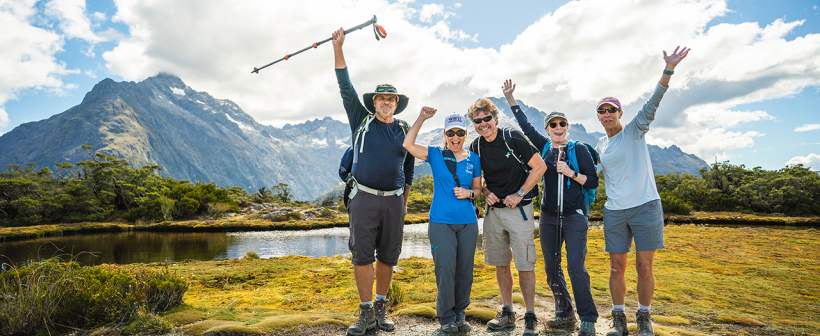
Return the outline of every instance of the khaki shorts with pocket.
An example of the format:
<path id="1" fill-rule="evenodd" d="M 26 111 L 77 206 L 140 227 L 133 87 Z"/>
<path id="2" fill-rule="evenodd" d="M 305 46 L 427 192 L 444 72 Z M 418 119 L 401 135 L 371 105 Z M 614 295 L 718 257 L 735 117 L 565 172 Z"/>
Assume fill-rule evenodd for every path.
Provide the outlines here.
<path id="1" fill-rule="evenodd" d="M 520 208 L 500 208 L 488 207 L 483 225 L 483 239 L 484 261 L 487 266 L 509 266 L 514 256 L 516 271 L 534 271 L 537 258 L 534 237 L 535 222 L 533 218 L 533 208 L 532 203 L 523 207 L 528 220 L 523 219 Z"/>

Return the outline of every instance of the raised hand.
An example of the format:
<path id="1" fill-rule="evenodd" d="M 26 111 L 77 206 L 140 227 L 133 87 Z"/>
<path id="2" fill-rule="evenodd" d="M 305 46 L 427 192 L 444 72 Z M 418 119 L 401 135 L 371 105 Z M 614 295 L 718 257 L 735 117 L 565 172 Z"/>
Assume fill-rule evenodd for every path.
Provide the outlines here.
<path id="1" fill-rule="evenodd" d="M 419 118 L 423 120 L 429 119 L 430 118 L 434 116 L 437 111 L 437 109 L 431 107 L 425 106 L 421 109 L 420 113 Z"/>
<path id="2" fill-rule="evenodd" d="M 502 91 L 510 106 L 517 105 L 513 96 L 513 93 L 515 89 L 516 85 L 514 84 L 513 83 L 511 79 L 507 79 L 502 87 Z"/>
<path id="3" fill-rule="evenodd" d="M 678 45 L 671 55 L 667 55 L 666 51 L 663 51 L 663 58 L 667 65 L 675 66 L 688 55 L 688 52 L 692 49 L 684 47 L 682 50 Z"/>
<path id="4" fill-rule="evenodd" d="M 344 42 L 345 38 L 344 30 L 343 28 L 339 28 L 338 30 L 333 32 L 332 35 L 332 43 L 334 47 L 338 47 L 341 48 Z"/>

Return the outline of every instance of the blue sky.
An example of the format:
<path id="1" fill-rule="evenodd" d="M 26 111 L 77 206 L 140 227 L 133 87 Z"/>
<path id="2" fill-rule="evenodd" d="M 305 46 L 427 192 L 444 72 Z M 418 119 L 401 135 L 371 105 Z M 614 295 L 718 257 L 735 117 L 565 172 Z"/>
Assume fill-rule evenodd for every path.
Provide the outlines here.
<path id="1" fill-rule="evenodd" d="M 350 27 L 377 15 L 389 36 L 378 42 L 365 30 L 350 35 L 344 47 L 353 81 L 360 94 L 388 81 L 412 98 L 402 118 L 412 122 L 421 106 L 433 106 L 442 111 L 463 113 L 478 96 L 499 96 L 502 81 L 511 77 L 518 86 L 516 98 L 543 111 L 561 110 L 591 131 L 603 131 L 594 114 L 594 103 L 600 97 L 614 95 L 625 104 L 625 119 L 631 119 L 651 92 L 663 66 L 661 51 L 684 45 L 694 49 L 678 67 L 647 139 L 651 143 L 663 146 L 675 145 L 710 162 L 722 161 L 773 170 L 799 162 L 820 171 L 820 91 L 820 9 L 815 1 L 657 0 L 525 1 L 435 1 L 335 0 L 306 2 L 189 0 L 185 1 L 137 0 L 98 1 L 58 0 L 0 0 L 0 129 L 3 134 L 22 123 L 45 119 L 80 103 L 84 95 L 101 79 L 139 81 L 163 71 L 174 74 L 195 90 L 209 92 L 217 98 L 233 100 L 261 123 L 279 126 L 328 116 L 345 121 L 335 85 L 331 48 L 328 44 L 252 75 L 250 70 L 327 37 L 338 26 Z"/>

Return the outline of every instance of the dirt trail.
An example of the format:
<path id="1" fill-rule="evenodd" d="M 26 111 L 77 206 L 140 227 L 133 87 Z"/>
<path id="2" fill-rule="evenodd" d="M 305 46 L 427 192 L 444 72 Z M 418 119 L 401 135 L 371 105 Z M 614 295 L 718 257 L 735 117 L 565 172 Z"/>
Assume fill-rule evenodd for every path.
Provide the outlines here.
<path id="1" fill-rule="evenodd" d="M 439 331 L 440 326 L 437 321 L 429 318 L 399 315 L 393 317 L 396 327 L 395 331 L 389 332 L 375 329 L 369 331 L 364 335 L 371 336 L 377 335 L 384 336 L 416 336 L 425 335 L 442 336 L 446 335 L 471 336 L 508 336 L 519 335 L 523 334 L 524 324 L 523 317 L 525 309 L 521 304 L 515 304 L 516 317 L 520 318 L 515 327 L 498 331 L 492 331 L 487 328 L 484 322 L 467 317 L 467 320 L 472 327 L 471 331 L 454 334 L 446 334 Z M 553 302 L 551 298 L 543 298 L 536 296 L 536 314 L 539 320 L 538 330 L 540 335 L 557 336 L 572 336 L 577 335 L 577 331 L 560 331 L 546 330 L 544 323 L 554 315 Z M 301 335 L 338 336 L 346 334 L 347 326 L 333 325 L 324 325 L 315 327 L 306 328 L 286 335 Z M 610 331 L 611 323 L 610 315 L 611 307 L 598 305 L 599 318 L 596 324 L 596 336 L 604 336 Z M 628 325 L 632 327 L 630 334 L 634 333 L 634 308 L 628 307 L 627 313 L 629 321 Z M 502 306 L 495 300 L 472 301 L 479 302 L 493 306 L 500 310 Z M 679 326 L 669 326 L 676 329 L 684 329 L 688 331 L 705 335 L 709 334 Z M 656 321 L 652 326 L 660 326 Z"/>

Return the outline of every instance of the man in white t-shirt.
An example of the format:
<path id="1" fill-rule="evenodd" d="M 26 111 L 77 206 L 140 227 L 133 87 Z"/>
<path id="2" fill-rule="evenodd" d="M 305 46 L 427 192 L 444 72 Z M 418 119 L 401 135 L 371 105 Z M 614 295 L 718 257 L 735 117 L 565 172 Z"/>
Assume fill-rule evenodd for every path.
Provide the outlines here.
<path id="1" fill-rule="evenodd" d="M 623 114 L 620 102 L 614 97 L 602 98 L 597 105 L 597 115 L 607 134 L 599 139 L 596 149 L 600 154 L 605 183 L 607 199 L 603 212 L 606 248 L 610 255 L 611 270 L 609 284 L 613 307 L 612 315 L 614 331 L 607 336 L 623 336 L 628 335 L 624 303 L 626 292 L 625 274 L 627 266 L 627 256 L 634 238 L 636 251 L 637 287 L 639 309 L 636 315 L 639 336 L 654 335 L 649 317 L 649 311 L 654 290 L 653 261 L 655 250 L 663 248 L 663 212 L 655 181 L 645 136 L 649 129 L 649 125 L 654 119 L 656 110 L 667 88 L 674 69 L 681 60 L 687 56 L 689 48 L 677 49 L 670 55 L 663 53 L 666 66 L 653 94 L 633 120 L 623 126 L 620 119 Z"/>

